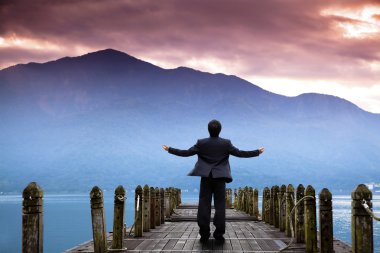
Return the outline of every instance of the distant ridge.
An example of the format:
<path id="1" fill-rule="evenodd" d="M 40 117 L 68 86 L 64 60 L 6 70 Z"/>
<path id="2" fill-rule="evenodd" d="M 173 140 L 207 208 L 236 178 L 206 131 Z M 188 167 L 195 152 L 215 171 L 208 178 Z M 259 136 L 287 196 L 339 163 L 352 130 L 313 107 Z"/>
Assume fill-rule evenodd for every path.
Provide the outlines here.
<path id="1" fill-rule="evenodd" d="M 380 182 L 378 172 L 380 161 L 380 115 L 367 112 L 350 102 L 338 97 L 311 93 L 288 97 L 272 93 L 236 76 L 221 74 L 212 74 L 183 67 L 164 69 L 111 48 L 76 57 L 67 57 L 44 63 L 20 64 L 0 71 L 0 112 L 2 116 L 0 123 L 0 192 L 19 190 L 19 186 L 27 184 L 34 177 L 48 189 L 57 190 L 58 182 L 66 182 L 68 191 L 86 190 L 96 183 L 106 188 L 127 182 L 136 184 L 149 173 L 161 185 L 177 183 L 184 187 L 193 187 L 198 184 L 195 179 L 184 176 L 194 163 L 194 159 L 177 159 L 167 156 L 160 148 L 161 144 L 173 145 L 182 148 L 188 148 L 199 138 L 207 136 L 206 122 L 214 118 L 220 119 L 223 125 L 222 137 L 231 138 L 236 146 L 246 149 L 264 146 L 268 149 L 264 157 L 254 160 L 232 160 L 232 170 L 235 183 L 261 186 L 286 183 L 336 186 L 336 189 L 350 189 L 359 182 Z"/>

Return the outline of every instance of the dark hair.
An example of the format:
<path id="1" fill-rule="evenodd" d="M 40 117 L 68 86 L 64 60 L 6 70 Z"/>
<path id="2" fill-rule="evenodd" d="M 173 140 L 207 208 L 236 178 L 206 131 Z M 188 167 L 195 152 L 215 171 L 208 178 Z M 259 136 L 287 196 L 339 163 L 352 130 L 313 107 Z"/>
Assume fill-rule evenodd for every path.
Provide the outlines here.
<path id="1" fill-rule="evenodd" d="M 211 137 L 218 137 L 222 127 L 220 122 L 217 120 L 211 120 L 208 124 L 208 130 L 210 134 Z"/>

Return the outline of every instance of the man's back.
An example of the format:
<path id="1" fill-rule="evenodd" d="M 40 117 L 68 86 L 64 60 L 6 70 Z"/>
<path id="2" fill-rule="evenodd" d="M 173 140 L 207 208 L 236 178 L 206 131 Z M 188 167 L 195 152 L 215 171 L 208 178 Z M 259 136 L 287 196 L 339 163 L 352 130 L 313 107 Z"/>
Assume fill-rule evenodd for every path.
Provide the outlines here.
<path id="1" fill-rule="evenodd" d="M 230 165 L 228 159 L 230 154 L 235 156 L 242 157 L 253 157 L 259 155 L 259 150 L 249 151 L 242 151 L 233 146 L 230 140 L 217 137 L 211 137 L 207 138 L 201 139 L 200 138 L 194 146 L 187 150 L 182 150 L 171 148 L 168 149 L 169 153 L 181 156 L 191 156 L 197 154 L 198 156 L 198 160 L 193 169 L 188 175 L 193 176 L 209 177 L 210 175 L 214 178 L 224 178 L 227 182 L 231 182 L 232 180 Z"/>

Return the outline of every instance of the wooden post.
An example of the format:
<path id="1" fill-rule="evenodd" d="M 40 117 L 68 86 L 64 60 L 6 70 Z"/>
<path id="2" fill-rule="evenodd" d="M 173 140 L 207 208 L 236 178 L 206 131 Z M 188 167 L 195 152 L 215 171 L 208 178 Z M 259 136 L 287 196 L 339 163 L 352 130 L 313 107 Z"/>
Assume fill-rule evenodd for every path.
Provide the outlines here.
<path id="1" fill-rule="evenodd" d="M 143 232 L 148 232 L 150 229 L 150 193 L 150 189 L 148 185 L 145 185 L 143 189 L 143 210 L 142 208 L 143 214 Z"/>
<path id="2" fill-rule="evenodd" d="M 232 208 L 232 190 L 229 188 L 227 188 L 226 191 L 226 208 Z"/>
<path id="3" fill-rule="evenodd" d="M 279 207 L 278 200 L 279 188 L 276 184 L 273 188 L 273 221 L 273 225 L 277 228 L 279 228 Z"/>
<path id="4" fill-rule="evenodd" d="M 229 208 L 232 208 L 233 194 L 232 196 L 233 193 L 231 188 L 229 188 L 229 193 L 228 191 L 229 195 L 229 202 L 230 204 Z"/>
<path id="5" fill-rule="evenodd" d="M 248 211 L 250 216 L 254 216 L 253 209 L 253 197 L 254 199 L 253 192 L 253 188 L 251 187 L 249 187 L 249 194 L 248 192 L 249 200 L 249 204 Z"/>
<path id="6" fill-rule="evenodd" d="M 179 204 L 178 192 L 178 188 L 174 188 L 174 192 L 175 200 L 174 202 L 175 204 L 173 209 L 177 208 Z"/>
<path id="7" fill-rule="evenodd" d="M 135 190 L 135 220 L 134 229 L 135 237 L 142 237 L 143 233 L 143 213 L 142 208 L 143 210 L 142 202 L 143 195 L 142 197 L 142 187 L 139 185 L 138 185 Z"/>
<path id="8" fill-rule="evenodd" d="M 170 201 L 171 206 L 170 209 L 171 209 L 170 213 L 174 213 L 173 212 L 176 206 L 176 198 L 175 189 L 171 187 L 170 188 L 170 194 L 171 198 L 170 196 L 171 202 Z"/>
<path id="9" fill-rule="evenodd" d="M 319 239 L 319 247 L 321 253 L 334 253 L 333 246 L 333 224 L 332 201 L 332 195 L 328 189 L 324 188 L 319 194 Z"/>
<path id="10" fill-rule="evenodd" d="M 279 201 L 279 221 L 280 219 L 279 226 L 281 232 L 285 231 L 286 225 L 286 185 L 282 185 L 280 188 Z"/>
<path id="11" fill-rule="evenodd" d="M 227 187 L 225 190 L 225 198 L 226 208 L 230 208 L 231 204 L 229 201 L 229 190 Z"/>
<path id="12" fill-rule="evenodd" d="M 95 253 L 103 253 L 107 252 L 107 242 L 106 231 L 105 214 L 104 207 L 103 192 L 98 186 L 94 186 L 90 194 L 91 205 L 92 227 L 93 232 L 94 250 Z"/>
<path id="13" fill-rule="evenodd" d="M 305 208 L 304 214 L 305 220 L 305 240 L 306 252 L 309 253 L 318 253 L 317 242 L 316 209 L 315 191 L 313 187 L 309 185 L 306 189 L 305 192 L 305 197 L 310 196 L 307 198 L 305 198 L 304 202 Z"/>
<path id="14" fill-rule="evenodd" d="M 290 220 L 290 214 L 294 206 L 294 188 L 291 183 L 287 186 L 286 193 L 286 217 L 285 232 L 286 236 L 292 237 L 292 233 L 291 231 L 293 227 L 293 231 L 294 229 L 294 215 L 291 216 L 293 226 L 291 227 Z"/>
<path id="15" fill-rule="evenodd" d="M 267 187 L 265 187 L 263 193 L 263 207 L 264 221 L 267 223 L 269 223 L 270 219 L 270 189 Z"/>
<path id="16" fill-rule="evenodd" d="M 254 217 L 256 217 L 257 220 L 259 216 L 258 200 L 258 189 L 255 188 L 253 192 L 253 211 Z"/>
<path id="17" fill-rule="evenodd" d="M 160 226 L 161 224 L 161 205 L 160 190 L 157 186 L 155 189 L 156 198 L 155 201 L 155 224 L 156 226 Z"/>
<path id="18" fill-rule="evenodd" d="M 178 207 L 182 202 L 182 196 L 181 198 L 182 194 L 181 189 L 178 188 Z"/>
<path id="19" fill-rule="evenodd" d="M 262 216 L 262 221 L 266 222 L 264 221 L 266 221 L 265 214 L 265 198 L 266 186 L 263 190 L 262 195 L 262 212 L 261 210 Z"/>
<path id="20" fill-rule="evenodd" d="M 242 203 L 241 205 L 242 201 L 242 191 L 240 187 L 238 189 L 238 206 L 237 204 L 238 210 L 241 210 Z"/>
<path id="21" fill-rule="evenodd" d="M 237 198 L 238 197 L 237 194 L 237 190 L 238 189 L 234 188 L 234 202 L 233 203 L 234 209 L 238 209 Z"/>
<path id="22" fill-rule="evenodd" d="M 161 224 L 164 224 L 165 222 L 165 192 L 163 188 L 160 188 L 160 204 L 161 204 L 160 208 L 160 212 Z"/>
<path id="23" fill-rule="evenodd" d="M 301 201 L 296 208 L 295 213 L 295 232 L 296 242 L 299 243 L 303 243 L 305 242 L 305 238 L 304 219 L 304 201 Z M 296 200 L 297 202 L 301 200 L 304 196 L 305 189 L 303 185 L 299 184 L 296 190 Z"/>
<path id="24" fill-rule="evenodd" d="M 170 218 L 171 213 L 170 212 L 170 193 L 169 188 L 166 188 L 165 191 L 165 216 L 166 218 Z"/>
<path id="25" fill-rule="evenodd" d="M 248 188 L 247 186 L 243 188 L 243 211 L 247 213 L 247 194 Z"/>
<path id="26" fill-rule="evenodd" d="M 22 234 L 22 253 L 43 253 L 43 191 L 41 187 L 35 182 L 31 182 L 23 191 L 23 195 Z"/>
<path id="27" fill-rule="evenodd" d="M 123 242 L 124 236 L 123 229 L 124 223 L 125 201 L 125 189 L 120 185 L 115 189 L 114 204 L 114 214 L 113 229 L 113 233 L 112 248 L 115 249 L 123 249 Z"/>
<path id="28" fill-rule="evenodd" d="M 373 235 L 373 221 L 371 216 L 367 213 L 365 209 L 362 205 L 364 200 L 372 211 L 372 192 L 368 189 L 366 185 L 360 183 L 353 191 L 351 195 L 352 199 L 352 236 L 352 252 L 354 253 L 365 252 L 372 253 L 374 252 Z"/>
<path id="29" fill-rule="evenodd" d="M 155 218 L 155 202 L 156 196 L 154 187 L 150 187 L 150 228 L 153 229 L 155 228 L 155 223 L 156 225 Z"/>
<path id="30" fill-rule="evenodd" d="M 269 212 L 269 223 L 270 225 L 274 225 L 274 205 L 273 207 L 274 201 L 274 186 L 272 186 L 270 190 L 269 208 L 270 211 Z"/>

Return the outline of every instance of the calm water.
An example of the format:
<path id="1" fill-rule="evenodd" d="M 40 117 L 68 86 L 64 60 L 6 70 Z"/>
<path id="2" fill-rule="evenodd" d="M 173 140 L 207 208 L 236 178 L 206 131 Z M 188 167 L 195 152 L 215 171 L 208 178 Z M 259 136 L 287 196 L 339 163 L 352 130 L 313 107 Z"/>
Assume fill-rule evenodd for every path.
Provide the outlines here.
<path id="1" fill-rule="evenodd" d="M 82 195 L 45 195 L 44 200 L 44 252 L 61 252 L 77 245 L 85 241 L 92 239 L 91 220 L 89 197 L 86 193 Z M 0 234 L 0 252 L 6 253 L 21 252 L 21 246 L 22 200 L 21 196 L 0 196 L 0 225 L 2 228 Z M 333 203 L 334 225 L 334 236 L 350 244 L 351 241 L 351 203 L 350 196 L 335 196 Z M 106 219 L 107 231 L 112 231 L 113 207 L 113 194 L 106 192 L 105 197 Z M 126 224 L 131 226 L 133 218 L 133 203 L 132 192 L 128 192 L 126 206 Z M 374 232 L 375 252 L 380 252 L 380 222 L 374 220 Z M 380 195 L 374 196 L 373 204 L 374 209 L 379 216 L 380 210 Z M 183 194 L 183 202 L 197 202 L 197 196 Z M 261 202 L 258 206 L 261 207 Z"/>

